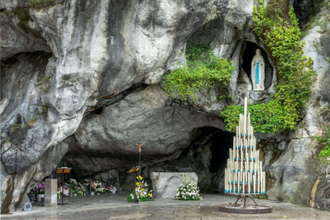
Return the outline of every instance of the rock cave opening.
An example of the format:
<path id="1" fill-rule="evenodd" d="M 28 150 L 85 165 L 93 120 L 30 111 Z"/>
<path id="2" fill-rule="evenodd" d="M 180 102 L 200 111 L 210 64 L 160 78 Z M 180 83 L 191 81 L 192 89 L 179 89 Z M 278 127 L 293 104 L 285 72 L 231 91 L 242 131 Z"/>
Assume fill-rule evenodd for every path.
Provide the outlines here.
<path id="1" fill-rule="evenodd" d="M 211 127 L 202 127 L 197 129 L 193 132 L 195 134 L 190 146 L 194 152 L 193 155 L 194 159 L 198 158 L 203 151 L 198 151 L 198 148 L 203 148 L 208 147 L 211 155 L 209 162 L 208 172 L 212 173 L 216 173 L 226 165 L 226 162 L 229 155 L 229 148 L 231 148 L 233 143 L 233 138 L 234 134 L 223 131 L 217 128 Z"/>
<path id="2" fill-rule="evenodd" d="M 261 49 L 260 50 L 265 62 L 265 89 L 267 89 L 271 86 L 273 77 L 273 67 L 268 58 L 267 54 L 263 49 L 253 42 L 246 41 L 243 43 L 242 50 L 242 64 L 241 64 L 243 71 L 247 74 L 251 81 L 251 64 L 252 60 L 255 55 L 257 49 Z"/>
<path id="3" fill-rule="evenodd" d="M 208 192 L 212 193 L 217 192 L 221 192 L 223 183 L 223 173 L 226 166 L 226 162 L 229 155 L 229 148 L 231 148 L 233 143 L 233 138 L 234 134 L 219 129 L 214 127 L 201 127 L 193 130 L 192 140 L 189 146 L 185 149 L 181 155 L 176 161 L 177 171 L 196 172 L 198 179 L 198 184 L 202 192 Z"/>

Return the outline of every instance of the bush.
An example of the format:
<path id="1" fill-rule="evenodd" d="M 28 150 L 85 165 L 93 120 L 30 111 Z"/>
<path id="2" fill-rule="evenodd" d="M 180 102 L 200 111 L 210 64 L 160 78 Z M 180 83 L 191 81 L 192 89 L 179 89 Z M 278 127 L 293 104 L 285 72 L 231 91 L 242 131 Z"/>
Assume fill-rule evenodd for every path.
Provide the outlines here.
<path id="1" fill-rule="evenodd" d="M 182 67 L 177 69 L 173 71 L 169 74 L 164 77 L 165 83 L 165 91 L 167 96 L 177 97 L 178 96 L 183 100 L 187 100 L 190 96 L 195 102 L 198 98 L 198 92 L 202 89 L 213 88 L 217 87 L 221 95 L 220 99 L 229 96 L 228 89 L 228 85 L 231 76 L 235 68 L 232 66 L 232 62 L 226 59 L 220 59 L 215 56 L 209 48 L 202 45 L 194 45 L 187 48 L 186 58 L 187 60 L 187 66 Z"/>

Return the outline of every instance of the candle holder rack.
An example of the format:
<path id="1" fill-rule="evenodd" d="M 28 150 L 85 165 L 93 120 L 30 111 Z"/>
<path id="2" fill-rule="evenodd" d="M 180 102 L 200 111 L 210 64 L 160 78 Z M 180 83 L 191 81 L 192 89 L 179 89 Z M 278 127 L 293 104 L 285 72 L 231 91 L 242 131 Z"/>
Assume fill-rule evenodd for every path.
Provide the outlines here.
<path id="1" fill-rule="evenodd" d="M 219 206 L 219 211 L 230 213 L 254 214 L 259 213 L 270 213 L 272 209 L 270 206 L 258 205 L 254 200 L 255 197 L 267 194 L 265 189 L 266 177 L 265 172 L 262 171 L 262 161 L 259 160 L 259 150 L 256 149 L 256 139 L 254 135 L 253 127 L 250 123 L 250 113 L 247 114 L 247 98 L 244 99 L 244 115 L 240 113 L 239 124 L 236 128 L 236 134 L 233 139 L 233 148 L 229 150 L 229 157 L 227 161 L 227 167 L 225 170 L 225 179 L 224 190 L 225 194 L 238 196 L 235 203 L 231 203 Z M 255 203 L 251 205 L 247 204 L 247 199 L 249 198 Z M 243 204 L 237 204 L 240 199 Z"/>

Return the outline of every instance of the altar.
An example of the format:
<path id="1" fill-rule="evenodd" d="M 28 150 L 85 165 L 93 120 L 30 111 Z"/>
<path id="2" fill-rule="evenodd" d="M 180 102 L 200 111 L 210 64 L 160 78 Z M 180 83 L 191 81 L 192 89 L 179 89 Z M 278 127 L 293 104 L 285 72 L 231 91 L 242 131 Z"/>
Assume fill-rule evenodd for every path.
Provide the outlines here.
<path id="1" fill-rule="evenodd" d="M 187 178 L 187 177 L 191 180 L 192 184 L 197 185 L 198 181 L 198 177 L 196 173 L 194 172 L 152 172 L 151 174 L 151 178 L 153 187 L 154 197 L 161 198 L 165 198 L 174 199 L 176 194 L 177 187 L 182 183 L 183 179 L 183 177 Z"/>

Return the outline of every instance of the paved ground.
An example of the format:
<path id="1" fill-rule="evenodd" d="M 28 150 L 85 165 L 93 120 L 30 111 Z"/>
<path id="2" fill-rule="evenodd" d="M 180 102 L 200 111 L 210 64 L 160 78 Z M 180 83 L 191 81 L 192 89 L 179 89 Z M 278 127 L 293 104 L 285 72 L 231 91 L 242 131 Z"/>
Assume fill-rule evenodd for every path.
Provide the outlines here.
<path id="1" fill-rule="evenodd" d="M 126 202 L 126 193 L 119 193 L 117 194 L 111 194 L 77 197 L 67 198 L 63 201 L 69 203 L 68 205 L 53 207 L 47 207 L 35 206 L 33 211 L 17 211 L 11 214 L 5 215 L 0 215 L 0 219 L 31 219 L 35 220 L 48 219 L 76 219 L 97 220 L 101 219 L 122 220 L 130 219 L 163 220 L 172 219 L 181 220 L 185 219 L 190 220 L 196 220 L 239 219 L 315 219 L 330 219 L 330 213 L 328 212 L 300 206 L 294 204 L 273 202 L 266 200 L 256 200 L 257 204 L 272 206 L 273 210 L 271 214 L 256 214 L 252 215 L 242 214 L 234 214 L 222 213 L 218 211 L 218 206 L 230 202 L 235 202 L 235 197 L 211 194 L 207 194 L 201 195 L 205 198 L 201 201 L 179 201 L 168 199 L 163 199 L 159 198 L 154 201 L 142 202 L 135 204 Z"/>

